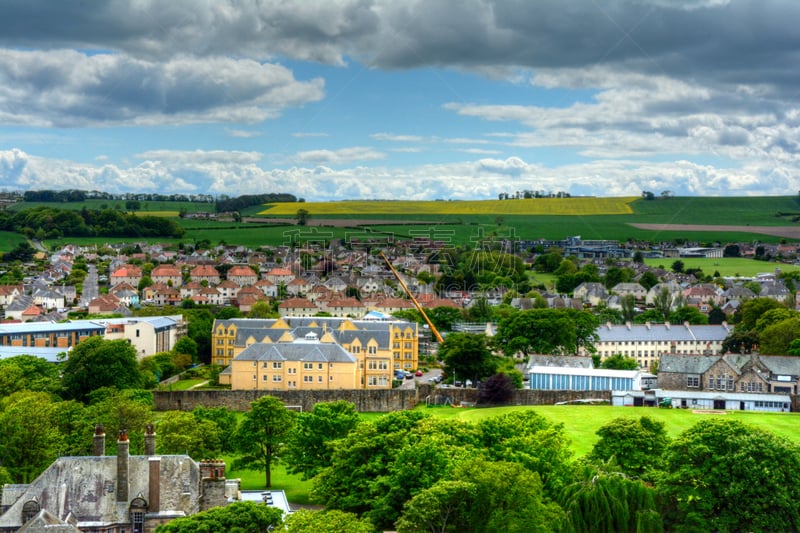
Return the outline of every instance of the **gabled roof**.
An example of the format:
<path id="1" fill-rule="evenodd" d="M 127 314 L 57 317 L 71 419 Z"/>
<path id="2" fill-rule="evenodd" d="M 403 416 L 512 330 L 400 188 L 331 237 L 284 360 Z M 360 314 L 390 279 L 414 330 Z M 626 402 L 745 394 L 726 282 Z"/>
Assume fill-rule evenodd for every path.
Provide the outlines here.
<path id="1" fill-rule="evenodd" d="M 346 351 L 337 344 L 313 342 L 296 341 L 292 343 L 258 343 L 250 345 L 234 358 L 235 361 L 290 361 L 313 362 L 339 362 L 356 364 L 357 358 Z"/>

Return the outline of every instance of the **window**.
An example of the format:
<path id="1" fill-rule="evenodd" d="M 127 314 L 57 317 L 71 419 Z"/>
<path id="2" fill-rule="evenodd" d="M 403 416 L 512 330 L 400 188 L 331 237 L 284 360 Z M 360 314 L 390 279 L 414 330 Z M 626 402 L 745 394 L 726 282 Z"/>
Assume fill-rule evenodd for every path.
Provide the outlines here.
<path id="1" fill-rule="evenodd" d="M 262 375 L 262 381 L 266 382 L 267 381 L 267 377 L 269 377 L 265 374 L 266 375 Z"/>
<path id="2" fill-rule="evenodd" d="M 374 345 L 372 345 L 368 347 L 368 354 L 373 355 L 375 355 L 377 352 L 377 347 Z"/>
<path id="3" fill-rule="evenodd" d="M 323 370 L 323 365 L 324 364 L 320 363 L 318 365 L 318 370 Z"/>
<path id="4" fill-rule="evenodd" d="M 318 376 L 318 382 L 321 383 L 323 382 L 323 376 L 319 375 L 321 376 Z"/>
<path id="5" fill-rule="evenodd" d="M 688 376 L 687 379 L 687 387 L 695 388 L 699 388 L 700 384 L 700 380 L 699 376 Z"/>
<path id="6" fill-rule="evenodd" d="M 377 362 L 375 361 L 369 361 L 368 364 L 368 369 L 373 370 L 377 369 Z"/>
<path id="7" fill-rule="evenodd" d="M 273 369 L 281 369 L 282 367 L 282 362 L 273 362 Z"/>
<path id="8" fill-rule="evenodd" d="M 280 375 L 273 375 L 272 381 L 275 382 L 281 382 L 282 380 L 282 376 Z"/>
<path id="9" fill-rule="evenodd" d="M 303 366 L 304 370 L 313 370 L 313 363 L 304 363 Z"/>
<path id="10" fill-rule="evenodd" d="M 380 361 L 379 364 L 379 369 L 382 370 L 387 370 L 388 368 L 388 362 L 384 361 Z"/>
<path id="11" fill-rule="evenodd" d="M 303 381 L 307 383 L 313 382 L 313 376 L 303 376 Z"/>

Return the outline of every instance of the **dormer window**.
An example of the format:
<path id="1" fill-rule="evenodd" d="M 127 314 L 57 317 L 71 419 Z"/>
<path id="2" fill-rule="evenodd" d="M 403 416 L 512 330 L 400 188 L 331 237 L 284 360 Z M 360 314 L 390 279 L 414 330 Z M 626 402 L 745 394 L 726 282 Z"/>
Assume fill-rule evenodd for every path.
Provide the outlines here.
<path id="1" fill-rule="evenodd" d="M 23 524 L 27 522 L 36 517 L 37 514 L 41 511 L 41 507 L 39 503 L 36 499 L 27 501 L 23 506 L 22 513 L 22 520 Z"/>

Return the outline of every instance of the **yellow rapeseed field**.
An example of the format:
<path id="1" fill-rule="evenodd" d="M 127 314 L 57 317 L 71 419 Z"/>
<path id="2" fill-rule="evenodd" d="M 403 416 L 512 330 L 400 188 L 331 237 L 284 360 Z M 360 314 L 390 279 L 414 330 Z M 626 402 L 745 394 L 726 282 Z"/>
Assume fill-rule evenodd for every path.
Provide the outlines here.
<path id="1" fill-rule="evenodd" d="M 576 197 L 574 198 L 551 198 L 503 200 L 451 201 L 361 201 L 282 203 L 272 204 L 258 214 L 262 216 L 294 216 L 299 209 L 306 209 L 312 216 L 339 215 L 402 215 L 413 214 L 436 215 L 596 215 L 629 214 L 634 213 L 629 204 L 639 197 L 619 197 L 613 198 L 601 197 Z"/>

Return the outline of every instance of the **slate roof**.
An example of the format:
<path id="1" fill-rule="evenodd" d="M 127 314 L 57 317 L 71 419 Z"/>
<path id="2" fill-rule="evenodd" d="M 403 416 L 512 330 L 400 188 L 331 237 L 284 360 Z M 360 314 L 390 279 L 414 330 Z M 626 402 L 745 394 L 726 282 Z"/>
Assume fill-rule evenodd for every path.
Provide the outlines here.
<path id="1" fill-rule="evenodd" d="M 262 343 L 253 344 L 244 349 L 234 360 L 240 361 L 291 361 L 314 362 L 340 362 L 356 364 L 358 359 L 336 344 L 328 343 L 297 341 L 292 343 L 278 343 L 274 344 Z"/>

